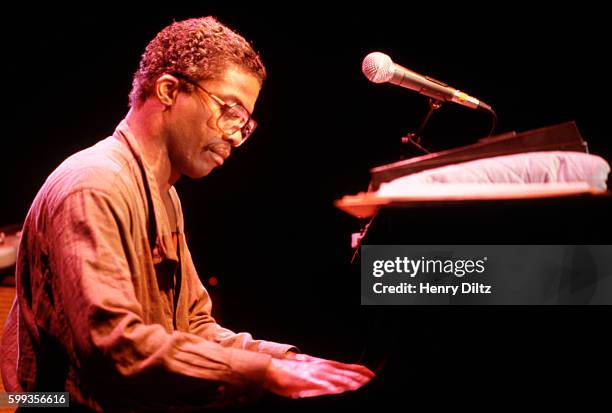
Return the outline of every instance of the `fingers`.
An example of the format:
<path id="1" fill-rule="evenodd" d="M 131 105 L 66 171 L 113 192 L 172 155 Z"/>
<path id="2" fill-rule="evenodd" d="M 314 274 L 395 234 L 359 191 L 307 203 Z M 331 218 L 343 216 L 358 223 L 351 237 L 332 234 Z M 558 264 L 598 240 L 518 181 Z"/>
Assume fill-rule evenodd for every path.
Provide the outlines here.
<path id="1" fill-rule="evenodd" d="M 355 364 L 347 364 L 337 361 L 314 357 L 303 353 L 295 354 L 293 359 L 297 361 L 303 361 L 311 363 L 330 364 L 340 369 L 351 370 L 359 373 L 371 379 L 375 377 L 375 373 L 366 367 L 361 365 Z"/>
<path id="2" fill-rule="evenodd" d="M 316 389 L 303 389 L 310 391 L 306 394 L 310 397 L 316 394 L 335 394 L 347 391 L 353 391 L 358 389 L 370 381 L 371 377 L 349 369 L 339 368 L 339 365 L 334 365 L 330 363 L 320 363 L 318 364 L 309 366 L 309 379 L 318 386 Z M 303 392 L 300 392 L 300 397 L 306 397 Z"/>
<path id="3" fill-rule="evenodd" d="M 295 397 L 296 398 L 305 398 L 322 396 L 324 395 L 337 394 L 341 393 L 341 391 L 336 393 L 331 393 L 328 391 L 320 389 L 315 389 L 317 390 L 305 390 L 298 393 Z"/>
<path id="4" fill-rule="evenodd" d="M 375 375 L 363 365 L 349 364 L 306 356 L 308 360 L 301 360 L 273 359 L 265 384 L 267 389 L 277 394 L 294 398 L 313 397 L 317 396 L 341 393 L 358 389 L 370 381 Z"/>
<path id="5" fill-rule="evenodd" d="M 375 374 L 371 370 L 364 366 L 356 364 L 346 364 L 333 361 L 334 365 L 338 368 L 346 371 L 350 371 L 362 375 L 371 379 L 375 377 Z"/>
<path id="6" fill-rule="evenodd" d="M 362 384 L 362 385 L 368 383 L 374 377 L 360 372 L 349 370 L 338 370 L 338 374 L 348 378 L 352 380 Z"/>
<path id="7" fill-rule="evenodd" d="M 348 391 L 357 389 L 362 386 L 356 382 L 350 380 L 342 377 L 337 377 L 329 376 L 324 380 L 318 380 L 310 382 L 308 386 L 303 387 L 295 396 L 297 398 L 303 398 L 320 396 L 324 395 L 339 394 Z"/>
<path id="8" fill-rule="evenodd" d="M 358 389 L 363 386 L 366 382 L 359 382 L 343 375 L 334 375 L 332 374 L 327 376 L 325 380 L 317 380 L 316 385 L 312 388 L 299 391 L 296 397 L 301 398 L 313 397 L 325 395 L 338 394 L 348 391 L 353 391 Z"/>
<path id="9" fill-rule="evenodd" d="M 356 390 L 366 384 L 370 380 L 364 380 L 361 378 L 356 378 L 350 377 L 344 374 L 333 374 L 328 377 L 328 382 L 334 385 L 338 389 L 342 389 L 343 391 L 350 390 Z"/>
<path id="10" fill-rule="evenodd" d="M 370 381 L 372 377 L 368 376 L 352 370 L 343 369 L 339 369 L 335 367 L 331 367 L 327 366 L 327 368 L 324 373 L 326 374 L 326 378 L 336 384 L 341 384 L 348 387 L 353 390 L 362 386 L 366 384 Z"/>
<path id="11" fill-rule="evenodd" d="M 357 373 L 368 378 L 370 380 L 376 376 L 371 370 L 364 366 L 356 364 L 347 364 L 339 362 L 332 360 L 321 359 L 307 356 L 311 358 L 305 361 L 315 363 L 328 365 L 340 370 Z"/>

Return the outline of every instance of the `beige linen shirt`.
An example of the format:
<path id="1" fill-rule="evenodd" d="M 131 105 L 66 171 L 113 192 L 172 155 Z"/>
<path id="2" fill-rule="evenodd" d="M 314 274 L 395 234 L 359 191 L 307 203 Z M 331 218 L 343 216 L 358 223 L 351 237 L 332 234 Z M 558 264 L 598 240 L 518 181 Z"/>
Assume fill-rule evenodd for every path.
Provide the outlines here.
<path id="1" fill-rule="evenodd" d="M 138 143 L 124 119 L 113 135 L 68 158 L 49 177 L 36 197 L 25 221 L 17 264 L 17 297 L 6 324 L 2 350 L 2 376 L 8 391 L 68 391 L 72 402 L 96 410 L 136 410 L 211 405 L 260 388 L 271 357 L 282 357 L 293 346 L 254 339 L 247 333 L 237 334 L 218 325 L 211 315 L 211 301 L 197 274 L 185 239 L 182 209 L 175 188 L 170 191 L 179 226 L 171 229 L 154 175 L 142 156 Z M 173 242 L 172 231 L 177 233 L 177 242 Z"/>

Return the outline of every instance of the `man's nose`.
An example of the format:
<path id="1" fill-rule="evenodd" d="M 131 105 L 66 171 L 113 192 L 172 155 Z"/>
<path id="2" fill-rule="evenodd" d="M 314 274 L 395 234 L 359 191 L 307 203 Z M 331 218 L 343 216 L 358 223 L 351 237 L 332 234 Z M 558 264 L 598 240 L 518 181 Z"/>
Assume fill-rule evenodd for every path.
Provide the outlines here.
<path id="1" fill-rule="evenodd" d="M 237 147 L 242 141 L 242 134 L 240 130 L 239 130 L 231 135 L 223 135 L 223 139 L 227 142 L 233 147 Z"/>

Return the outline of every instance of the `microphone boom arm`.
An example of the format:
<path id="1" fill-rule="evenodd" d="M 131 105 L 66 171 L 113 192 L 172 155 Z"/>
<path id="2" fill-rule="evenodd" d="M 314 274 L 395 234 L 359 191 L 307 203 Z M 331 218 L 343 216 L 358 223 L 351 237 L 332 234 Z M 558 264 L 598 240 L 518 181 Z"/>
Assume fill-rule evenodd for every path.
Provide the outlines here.
<path id="1" fill-rule="evenodd" d="M 425 148 L 420 144 L 422 133 L 435 110 L 437 110 L 443 105 L 443 101 L 431 98 L 429 98 L 428 104 L 429 108 L 427 113 L 425 117 L 420 124 L 416 132 L 410 132 L 400 139 L 403 144 L 411 143 L 420 150 L 428 154 L 431 152 Z"/>

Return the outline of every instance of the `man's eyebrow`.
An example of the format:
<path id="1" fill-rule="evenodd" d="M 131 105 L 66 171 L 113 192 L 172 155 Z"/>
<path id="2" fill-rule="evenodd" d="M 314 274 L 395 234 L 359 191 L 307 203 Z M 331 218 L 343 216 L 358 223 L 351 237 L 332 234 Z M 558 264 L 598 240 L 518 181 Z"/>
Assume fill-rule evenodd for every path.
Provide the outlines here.
<path id="1" fill-rule="evenodd" d="M 243 102 L 236 96 L 231 94 L 230 95 L 224 94 L 217 94 L 218 98 L 219 97 L 227 103 L 237 103 L 243 106 L 244 106 Z"/>

